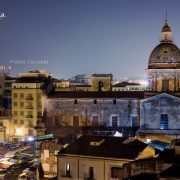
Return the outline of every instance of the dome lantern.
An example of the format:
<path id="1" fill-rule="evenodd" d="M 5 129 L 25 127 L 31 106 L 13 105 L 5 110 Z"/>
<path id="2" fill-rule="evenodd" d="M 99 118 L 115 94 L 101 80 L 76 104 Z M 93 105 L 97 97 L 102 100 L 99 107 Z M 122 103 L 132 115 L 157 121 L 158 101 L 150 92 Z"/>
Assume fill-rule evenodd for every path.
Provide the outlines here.
<path id="1" fill-rule="evenodd" d="M 167 14 L 166 15 L 165 24 L 162 29 L 161 34 L 161 40 L 162 44 L 164 42 L 170 42 L 171 44 L 172 40 L 172 34 L 170 26 L 168 25 Z"/>

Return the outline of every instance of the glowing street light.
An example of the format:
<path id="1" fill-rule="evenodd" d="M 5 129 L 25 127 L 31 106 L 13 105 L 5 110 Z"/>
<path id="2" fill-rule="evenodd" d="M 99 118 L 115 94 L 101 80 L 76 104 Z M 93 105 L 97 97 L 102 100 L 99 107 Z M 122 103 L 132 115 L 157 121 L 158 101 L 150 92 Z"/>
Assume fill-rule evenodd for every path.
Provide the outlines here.
<path id="1" fill-rule="evenodd" d="M 23 130 L 21 128 L 17 128 L 15 131 L 18 136 L 23 136 L 24 134 Z"/>

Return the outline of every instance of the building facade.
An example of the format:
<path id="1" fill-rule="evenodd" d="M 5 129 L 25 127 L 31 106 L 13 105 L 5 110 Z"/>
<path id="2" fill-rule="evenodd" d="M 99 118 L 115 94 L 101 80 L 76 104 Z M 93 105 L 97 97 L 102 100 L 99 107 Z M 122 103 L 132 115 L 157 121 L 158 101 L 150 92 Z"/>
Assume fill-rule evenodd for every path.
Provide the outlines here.
<path id="1" fill-rule="evenodd" d="M 124 175 L 123 169 L 123 165 L 127 163 L 135 161 L 137 159 L 142 159 L 151 158 L 155 157 L 155 148 L 151 147 L 144 143 L 137 140 L 132 141 L 132 142 L 125 138 L 96 136 L 81 136 L 73 143 L 67 147 L 61 150 L 58 155 L 58 173 L 57 180 L 65 180 L 69 178 L 73 179 L 84 180 L 106 180 L 113 179 L 118 180 L 123 179 Z"/>
<path id="2" fill-rule="evenodd" d="M 51 75 L 41 70 L 37 70 L 32 72 L 26 73 L 22 73 L 20 74 L 18 79 L 12 86 L 12 124 L 11 133 L 12 139 L 14 138 L 19 139 L 24 138 L 28 136 L 32 136 L 36 135 L 36 131 L 34 128 L 37 124 L 38 118 L 42 117 L 43 112 L 44 108 L 44 103 L 43 99 L 45 92 L 45 88 L 47 85 L 47 79 Z"/>
<path id="3" fill-rule="evenodd" d="M 140 125 L 139 118 L 139 105 L 140 101 L 143 97 L 143 92 L 114 92 L 101 92 L 100 93 L 94 92 L 70 92 L 66 93 L 58 92 L 54 92 L 47 97 L 44 101 L 46 115 L 45 118 L 45 123 L 47 128 L 50 131 L 59 129 L 59 132 L 61 132 L 62 127 L 72 127 L 77 129 L 83 127 L 111 127 L 111 129 L 115 130 L 119 127 L 136 127 Z"/>
<path id="4" fill-rule="evenodd" d="M 155 47 L 149 57 L 147 73 L 149 82 L 147 91 L 139 91 L 140 86 L 137 84 L 129 84 L 130 86 L 139 86 L 134 89 L 127 90 L 128 83 L 125 84 L 126 88 L 125 91 L 119 91 L 119 88 L 117 84 L 117 91 L 115 91 L 116 86 L 112 86 L 112 74 L 96 74 L 92 75 L 92 79 L 91 92 L 86 91 L 82 92 L 53 92 L 45 99 L 46 125 L 51 120 L 51 125 L 57 128 L 66 127 L 73 127 L 77 128 L 91 126 L 118 127 L 139 127 L 140 129 L 139 133 L 162 133 L 170 135 L 176 135 L 180 136 L 180 91 L 179 87 L 180 83 L 180 49 L 173 43 L 171 35 L 172 37 L 171 29 L 168 24 L 167 19 L 161 33 L 161 40 L 159 45 Z"/>
<path id="5" fill-rule="evenodd" d="M 157 45 L 153 50 L 150 55 L 148 64 L 148 68 L 147 72 L 149 83 L 149 89 L 150 91 L 161 92 L 173 92 L 175 93 L 180 91 L 180 51 L 178 47 L 176 46 L 172 40 L 172 34 L 171 29 L 168 24 L 167 20 L 166 18 L 164 27 L 162 28 L 161 35 L 161 39 L 160 44 Z"/>

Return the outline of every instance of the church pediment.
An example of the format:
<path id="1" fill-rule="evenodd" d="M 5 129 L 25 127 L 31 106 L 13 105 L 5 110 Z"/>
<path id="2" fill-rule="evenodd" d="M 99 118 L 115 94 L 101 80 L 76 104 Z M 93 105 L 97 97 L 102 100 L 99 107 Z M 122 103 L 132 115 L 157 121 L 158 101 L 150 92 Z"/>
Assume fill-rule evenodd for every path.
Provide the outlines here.
<path id="1" fill-rule="evenodd" d="M 166 93 L 163 93 L 156 95 L 149 98 L 143 99 L 145 100 L 141 100 L 141 103 L 143 103 L 154 100 L 165 99 L 170 99 L 168 100 L 172 99 L 171 100 L 180 102 L 180 98 L 177 97 Z"/>

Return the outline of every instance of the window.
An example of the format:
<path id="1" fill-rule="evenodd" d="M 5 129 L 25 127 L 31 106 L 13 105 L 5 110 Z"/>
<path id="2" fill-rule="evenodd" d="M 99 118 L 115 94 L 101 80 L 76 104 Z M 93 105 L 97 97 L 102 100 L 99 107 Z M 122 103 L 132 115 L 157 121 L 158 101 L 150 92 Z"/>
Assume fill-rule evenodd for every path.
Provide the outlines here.
<path id="1" fill-rule="evenodd" d="M 162 80 L 162 91 L 169 91 L 169 80 Z"/>
<path id="2" fill-rule="evenodd" d="M 72 176 L 70 174 L 70 164 L 66 164 L 65 167 L 65 175 L 68 177 Z"/>
<path id="3" fill-rule="evenodd" d="M 168 34 L 165 34 L 164 38 L 166 39 L 164 40 L 168 40 Z"/>
<path id="4" fill-rule="evenodd" d="M 116 116 L 112 116 L 112 125 L 113 127 L 117 127 L 118 125 L 118 117 Z"/>
<path id="5" fill-rule="evenodd" d="M 18 103 L 16 102 L 14 102 L 14 106 L 17 106 Z"/>
<path id="6" fill-rule="evenodd" d="M 104 89 L 102 89 L 104 85 L 102 81 L 99 81 L 98 84 L 98 91 L 102 91 Z"/>
<path id="7" fill-rule="evenodd" d="M 111 178 L 116 178 L 121 179 L 122 177 L 122 168 L 114 167 L 112 167 L 111 170 Z"/>
<path id="8" fill-rule="evenodd" d="M 92 116 L 92 126 L 98 126 L 98 116 Z"/>
<path id="9" fill-rule="evenodd" d="M 18 121 L 16 120 L 14 120 L 14 124 L 17 124 Z"/>
<path id="10" fill-rule="evenodd" d="M 116 99 L 114 99 L 113 102 L 114 105 L 116 105 Z"/>
<path id="11" fill-rule="evenodd" d="M 59 115 L 55 115 L 55 126 L 58 127 L 62 124 L 61 123 L 60 120 Z"/>
<path id="12" fill-rule="evenodd" d="M 166 114 L 161 114 L 161 115 L 160 119 L 161 117 L 160 122 L 160 129 L 168 129 L 168 115 Z"/>
<path id="13" fill-rule="evenodd" d="M 13 96 L 15 98 L 17 98 L 17 93 L 14 93 Z"/>
<path id="14" fill-rule="evenodd" d="M 24 116 L 24 111 L 20 111 L 20 115 L 23 116 Z"/>
<path id="15" fill-rule="evenodd" d="M 32 121 L 30 120 L 29 119 L 28 124 L 31 128 L 33 125 Z"/>
<path id="16" fill-rule="evenodd" d="M 16 116 L 17 115 L 17 111 L 14 111 L 14 115 Z"/>
<path id="17" fill-rule="evenodd" d="M 21 108 L 24 107 L 24 102 L 20 102 L 20 106 Z"/>
<path id="18" fill-rule="evenodd" d="M 22 93 L 20 93 L 20 98 L 24 98 L 24 94 Z"/>
<path id="19" fill-rule="evenodd" d="M 79 116 L 73 116 L 73 126 L 75 127 L 79 127 Z"/>
<path id="20" fill-rule="evenodd" d="M 131 116 L 131 126 L 134 127 L 136 126 L 137 118 L 136 116 Z"/>
<path id="21" fill-rule="evenodd" d="M 93 180 L 94 178 L 94 168 L 93 167 L 89 167 L 89 175 L 88 180 Z"/>
<path id="22" fill-rule="evenodd" d="M 95 104 L 97 104 L 97 100 L 95 98 L 94 103 Z"/>
<path id="23" fill-rule="evenodd" d="M 24 120 L 20 120 L 20 124 L 23 125 L 24 124 Z"/>

